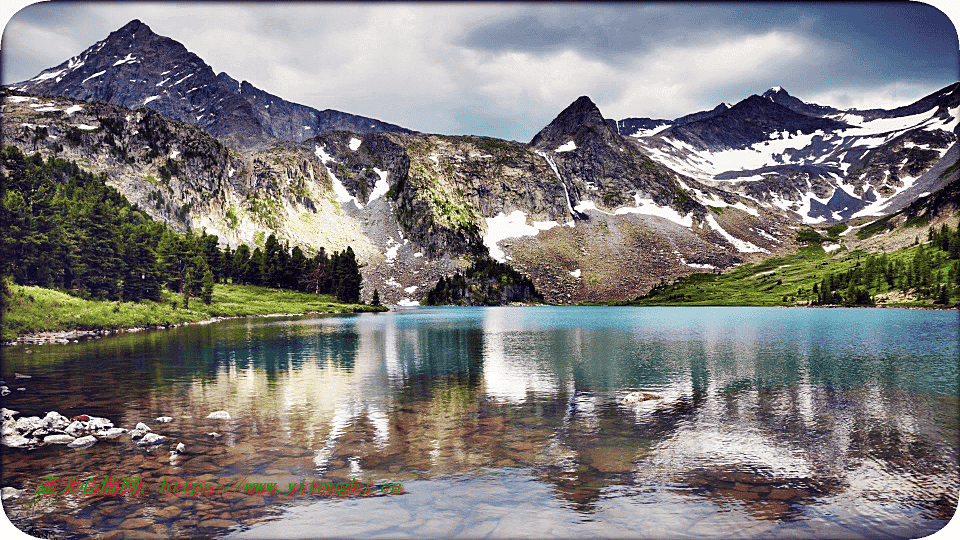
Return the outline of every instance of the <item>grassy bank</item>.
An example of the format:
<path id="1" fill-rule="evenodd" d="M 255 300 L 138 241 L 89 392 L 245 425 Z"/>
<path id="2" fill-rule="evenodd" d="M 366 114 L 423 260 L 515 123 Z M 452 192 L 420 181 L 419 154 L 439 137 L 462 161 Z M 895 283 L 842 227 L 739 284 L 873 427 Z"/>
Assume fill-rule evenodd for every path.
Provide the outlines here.
<path id="1" fill-rule="evenodd" d="M 214 318 L 255 315 L 387 311 L 385 307 L 338 303 L 335 297 L 246 285 L 215 285 L 212 304 L 205 304 L 198 298 L 190 298 L 189 309 L 185 309 L 182 295 L 164 290 L 161 302 L 146 301 L 135 303 L 85 300 L 54 290 L 28 286 L 20 286 L 8 283 L 10 293 L 3 311 L 2 341 L 14 341 L 19 335 L 44 331 L 93 330 L 165 326 Z"/>
<path id="2" fill-rule="evenodd" d="M 800 249 L 798 253 L 783 257 L 773 257 L 757 264 L 746 264 L 724 274 L 696 273 L 657 286 L 644 296 L 631 301 L 617 302 L 611 304 L 648 306 L 665 305 L 737 306 L 802 306 L 816 304 L 815 285 L 820 285 L 827 274 L 838 274 L 860 268 L 869 254 L 861 251 L 827 253 L 818 244 Z M 893 307 L 949 307 L 942 305 L 934 305 L 928 300 L 918 298 L 910 291 L 901 291 L 884 283 L 868 287 L 867 291 L 877 304 Z M 915 257 L 918 246 L 911 246 L 888 254 L 889 261 L 906 263 Z M 950 261 L 935 258 L 933 274 L 940 283 L 945 281 Z M 955 294 L 948 305 L 957 306 Z"/>

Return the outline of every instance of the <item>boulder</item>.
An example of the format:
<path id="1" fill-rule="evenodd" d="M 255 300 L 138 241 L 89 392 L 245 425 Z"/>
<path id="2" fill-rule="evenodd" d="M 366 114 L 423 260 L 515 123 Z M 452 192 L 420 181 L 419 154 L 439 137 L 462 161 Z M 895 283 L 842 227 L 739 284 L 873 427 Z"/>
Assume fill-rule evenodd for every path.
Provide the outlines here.
<path id="1" fill-rule="evenodd" d="M 90 446 L 96 443 L 97 439 L 92 435 L 88 435 L 83 437 L 78 438 L 66 445 L 71 448 L 82 448 Z"/>
<path id="2" fill-rule="evenodd" d="M 136 425 L 134 429 L 130 431 L 131 438 L 139 438 L 152 431 L 148 426 L 141 422 Z"/>
<path id="3" fill-rule="evenodd" d="M 49 429 L 63 431 L 71 424 L 70 420 L 56 411 L 50 411 L 43 419 L 45 426 Z"/>
<path id="4" fill-rule="evenodd" d="M 53 435 L 48 435 L 43 438 L 43 444 L 67 444 L 72 443 L 77 439 L 71 435 L 63 434 L 51 434 Z"/>
<path id="5" fill-rule="evenodd" d="M 121 428 L 109 428 L 109 429 L 98 431 L 93 434 L 100 439 L 114 439 L 120 436 L 128 430 Z"/>
<path id="6" fill-rule="evenodd" d="M 147 433 L 136 445 L 140 447 L 145 446 L 153 446 L 161 444 L 169 439 L 165 437 L 154 433 Z"/>

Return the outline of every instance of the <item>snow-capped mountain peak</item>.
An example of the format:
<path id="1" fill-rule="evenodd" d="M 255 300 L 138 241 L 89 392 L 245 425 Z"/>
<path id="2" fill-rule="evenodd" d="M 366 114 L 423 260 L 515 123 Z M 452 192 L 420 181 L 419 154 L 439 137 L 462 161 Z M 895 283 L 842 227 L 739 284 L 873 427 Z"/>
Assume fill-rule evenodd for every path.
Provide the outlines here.
<path id="1" fill-rule="evenodd" d="M 240 145 L 259 144 L 264 140 L 275 139 L 301 141 L 331 129 L 349 129 L 358 133 L 381 131 L 412 132 L 404 128 L 372 119 L 332 110 L 319 111 L 313 108 L 289 102 L 260 90 L 245 81 L 238 82 L 225 73 L 216 75 L 211 67 L 176 40 L 155 34 L 148 26 L 136 18 L 91 46 L 81 54 L 42 72 L 33 78 L 10 86 L 14 90 L 44 95 L 56 95 L 89 101 L 102 101 L 134 109 L 146 106 L 170 118 L 202 127 L 214 135 Z"/>

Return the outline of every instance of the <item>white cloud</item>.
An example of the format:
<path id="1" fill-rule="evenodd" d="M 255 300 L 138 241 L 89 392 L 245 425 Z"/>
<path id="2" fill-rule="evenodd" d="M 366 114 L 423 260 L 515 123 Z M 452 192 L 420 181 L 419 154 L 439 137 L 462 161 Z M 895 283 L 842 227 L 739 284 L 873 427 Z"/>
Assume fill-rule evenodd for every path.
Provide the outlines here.
<path id="1" fill-rule="evenodd" d="M 805 100 L 820 104 L 828 104 L 837 108 L 878 109 L 891 109 L 909 104 L 940 89 L 942 86 L 910 81 L 897 81 L 878 87 L 845 87 L 829 89 L 804 98 Z"/>
<path id="2" fill-rule="evenodd" d="M 176 39 L 207 62 L 217 72 L 222 71 L 290 101 L 368 116 L 423 131 L 445 133 L 469 133 L 527 140 L 581 94 L 590 96 L 608 119 L 641 116 L 671 118 L 714 107 L 720 101 L 735 102 L 778 83 L 797 94 L 792 81 L 804 81 L 802 99 L 835 106 L 888 107 L 903 105 L 939 87 L 920 83 L 884 83 L 885 87 L 839 87 L 837 81 L 815 78 L 838 68 L 855 52 L 842 43 L 821 39 L 803 27 L 757 30 L 753 33 L 726 35 L 709 26 L 696 30 L 680 24 L 674 37 L 630 55 L 622 51 L 616 58 L 601 55 L 575 40 L 550 52 L 470 48 L 460 39 L 474 28 L 524 12 L 522 5 L 481 3 L 298 3 L 294 4 L 142 3 L 71 4 L 71 12 L 55 4 L 36 4 L 36 15 L 12 22 L 4 39 L 4 73 L 16 69 L 24 72 L 7 82 L 26 79 L 71 57 L 132 19 L 139 18 L 159 34 Z M 608 17 L 611 9 L 546 4 L 537 12 L 549 30 L 555 18 L 569 19 L 571 12 Z M 687 39 L 692 31 L 711 39 Z"/>
<path id="3" fill-rule="evenodd" d="M 755 92 L 764 91 L 763 83 L 770 80 L 781 80 L 787 70 L 796 70 L 796 63 L 803 63 L 812 55 L 822 59 L 823 53 L 817 45 L 801 35 L 775 31 L 763 34 L 735 36 L 714 44 L 686 47 L 671 45 L 656 49 L 638 60 L 626 77 L 623 96 L 602 108 L 606 116 L 616 118 L 643 116 L 673 118 L 715 106 L 711 101 L 704 105 L 703 93 L 753 80 L 762 86 Z M 748 96 L 733 96 L 734 102 Z"/>

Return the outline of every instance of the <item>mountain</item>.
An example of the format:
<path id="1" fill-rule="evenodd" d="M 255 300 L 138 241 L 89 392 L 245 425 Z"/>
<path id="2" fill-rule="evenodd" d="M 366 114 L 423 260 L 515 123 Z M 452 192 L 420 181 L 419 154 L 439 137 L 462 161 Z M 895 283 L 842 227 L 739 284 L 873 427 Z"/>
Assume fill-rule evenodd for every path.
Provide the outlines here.
<path id="1" fill-rule="evenodd" d="M 672 120 L 635 118 L 610 122 L 588 96 L 577 98 L 526 144 L 487 137 L 419 134 L 337 111 L 320 111 L 289 102 L 214 70 L 175 41 L 157 35 L 135 20 L 81 54 L 28 81 L 3 89 L 2 141 L 25 152 L 66 159 L 106 176 L 108 183 L 151 216 L 181 231 L 205 231 L 231 246 L 261 246 L 270 233 L 310 253 L 354 248 L 363 275 L 365 300 L 377 289 L 386 304 L 414 304 L 442 278 L 455 275 L 486 255 L 527 275 L 547 301 L 561 303 L 635 298 L 662 281 L 701 271 L 722 271 L 737 265 L 795 251 L 798 226 L 893 212 L 957 179 L 959 83 L 893 111 L 843 111 L 800 101 L 779 88 Z"/>
<path id="2" fill-rule="evenodd" d="M 626 118 L 622 120 L 607 120 L 616 130 L 618 134 L 635 137 L 648 136 L 653 135 L 673 126 L 678 126 L 695 121 L 709 119 L 725 111 L 731 107 L 727 103 L 721 103 L 711 110 L 692 113 L 673 120 L 642 118 Z"/>
<path id="3" fill-rule="evenodd" d="M 324 247 L 328 252 L 352 246 L 362 267 L 365 299 L 377 288 L 383 301 L 393 304 L 417 302 L 441 278 L 463 270 L 476 254 L 486 254 L 528 275 L 549 302 L 635 298 L 661 280 L 705 269 L 724 269 L 769 252 L 791 249 L 793 235 L 789 221 L 752 203 L 750 199 L 713 188 L 651 161 L 633 140 L 616 134 L 588 97 L 577 100 L 536 136 L 532 145 L 483 137 L 329 131 L 304 141 L 282 141 L 266 147 L 232 151 L 200 127 L 169 119 L 145 107 L 135 111 L 111 104 L 6 91 L 2 139 L 26 152 L 69 159 L 101 174 L 131 202 L 178 230 L 216 234 L 224 244 L 258 246 L 269 233 L 310 253 Z"/>
<path id="4" fill-rule="evenodd" d="M 914 103 L 891 110 L 843 110 L 803 102 L 778 87 L 747 98 L 724 111 L 715 110 L 711 116 L 632 135 L 647 156 L 668 167 L 714 187 L 741 194 L 767 209 L 778 209 L 806 223 L 836 222 L 862 216 L 878 215 L 898 211 L 923 194 L 933 192 L 945 185 L 939 173 L 957 159 L 957 131 L 960 120 L 960 83 L 955 83 Z"/>
<path id="5" fill-rule="evenodd" d="M 10 89 L 34 94 L 62 96 L 88 101 L 102 101 L 136 110 L 144 106 L 169 118 L 202 127 L 213 135 L 238 146 L 262 146 L 274 140 L 303 141 L 330 129 L 344 129 L 358 133 L 383 132 L 412 132 L 406 128 L 364 117 L 327 109 L 322 111 L 287 101 L 258 89 L 245 81 L 238 82 L 225 73 L 215 74 L 210 66 L 175 40 L 155 34 L 147 25 L 138 20 L 133 20 L 80 54 L 55 67 L 43 71 L 32 79 L 10 85 Z"/>
<path id="6" fill-rule="evenodd" d="M 837 113 L 841 111 L 832 107 L 819 105 L 802 101 L 795 97 L 790 95 L 786 90 L 778 86 L 769 89 L 760 96 L 788 108 L 798 113 L 810 116 L 821 117 L 831 114 Z"/>

